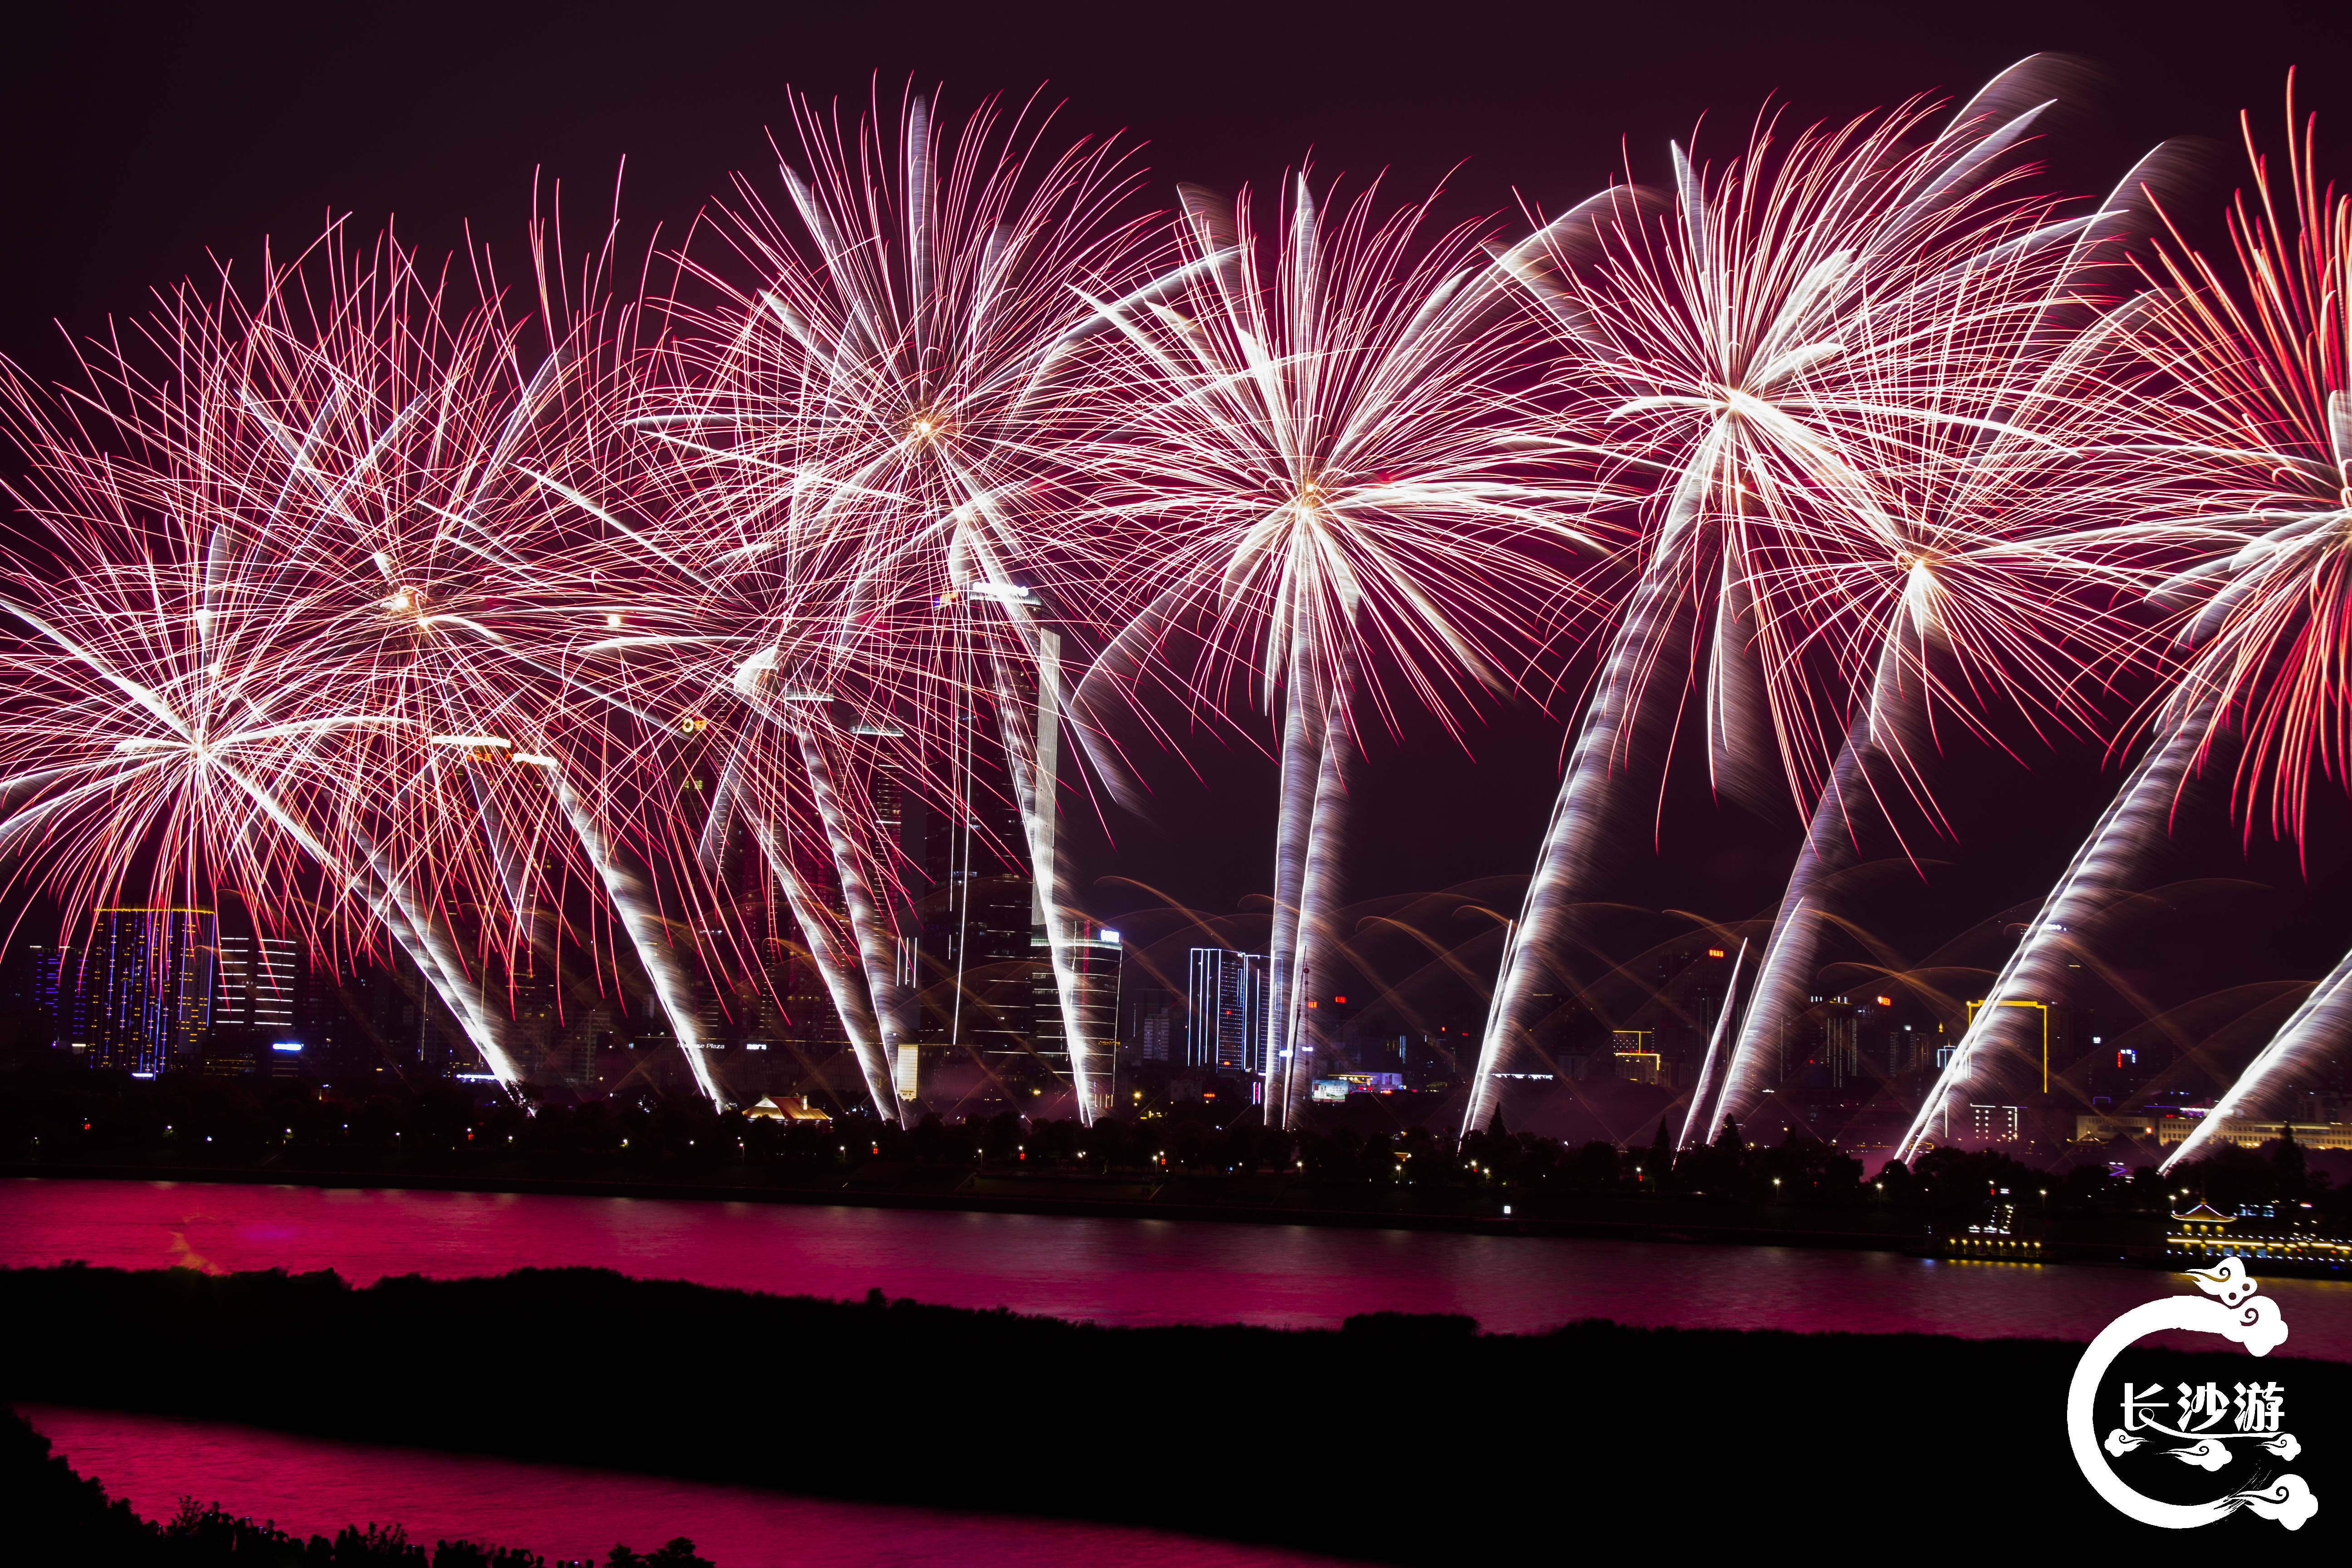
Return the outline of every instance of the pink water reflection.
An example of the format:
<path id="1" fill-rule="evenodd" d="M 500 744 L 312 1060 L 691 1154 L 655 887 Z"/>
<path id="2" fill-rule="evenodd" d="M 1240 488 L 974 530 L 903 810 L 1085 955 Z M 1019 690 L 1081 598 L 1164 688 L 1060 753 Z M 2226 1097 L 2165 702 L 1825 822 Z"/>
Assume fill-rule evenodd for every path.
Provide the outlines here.
<path id="1" fill-rule="evenodd" d="M 533 1550 L 551 1561 L 603 1558 L 616 1541 L 644 1552 L 682 1534 L 720 1568 L 911 1568 L 929 1563 L 1030 1568 L 1309 1568 L 1339 1560 L 1140 1529 L 898 1506 L 847 1503 L 572 1467 L 299 1437 L 221 1423 L 26 1405 L 19 1408 L 81 1474 L 97 1477 L 147 1518 L 169 1518 L 184 1494 L 300 1535 L 331 1534 L 345 1525 L 399 1521 L 414 1542 L 459 1538 Z"/>
<path id="2" fill-rule="evenodd" d="M 479 1275 L 526 1266 L 595 1265 L 642 1276 L 839 1299 L 878 1287 L 894 1296 L 1114 1323 L 1223 1321 L 1330 1328 L 1349 1313 L 1377 1310 L 1470 1312 L 1491 1331 L 1528 1331 L 1587 1315 L 1641 1324 L 2087 1338 L 2124 1310 L 2183 1282 L 2137 1269 L 1940 1262 L 1872 1252 L 1679 1245 L 1180 1221 L 1081 1218 L 670 1200 L 130 1182 L 16 1180 L 0 1182 L 0 1264 L 46 1264 L 68 1258 L 129 1268 L 188 1262 L 224 1269 L 332 1268 L 362 1284 L 385 1274 Z M 2352 1361 L 2352 1283 L 2266 1279 L 2292 1330 L 2285 1353 Z"/>

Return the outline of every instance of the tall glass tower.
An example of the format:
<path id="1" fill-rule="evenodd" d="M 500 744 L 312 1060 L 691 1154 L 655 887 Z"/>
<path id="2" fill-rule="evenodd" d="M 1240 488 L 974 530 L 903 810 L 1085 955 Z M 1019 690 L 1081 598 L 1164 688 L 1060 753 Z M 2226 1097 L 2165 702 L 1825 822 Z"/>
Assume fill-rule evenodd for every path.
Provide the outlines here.
<path id="1" fill-rule="evenodd" d="M 1266 1023 L 1266 957 L 1214 948 L 1195 948 L 1191 951 L 1188 984 L 1189 1020 L 1187 1064 L 1219 1073 L 1254 1075 L 1265 1071 L 1264 1044 Z"/>

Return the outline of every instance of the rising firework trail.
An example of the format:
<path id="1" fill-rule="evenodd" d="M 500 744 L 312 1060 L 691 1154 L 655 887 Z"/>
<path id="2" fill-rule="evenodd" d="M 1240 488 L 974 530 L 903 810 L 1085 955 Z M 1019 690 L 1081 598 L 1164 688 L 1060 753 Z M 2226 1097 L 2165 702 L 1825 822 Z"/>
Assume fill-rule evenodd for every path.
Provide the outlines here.
<path id="1" fill-rule="evenodd" d="M 2046 213 L 2009 195 L 2014 150 L 2052 100 L 2064 64 L 2040 56 L 2005 72 L 1922 145 L 1923 107 L 1800 135 L 1783 151 L 1762 126 L 1745 156 L 1711 176 L 1675 146 L 1672 196 L 1613 189 L 1554 221 L 1518 274 L 1554 321 L 1582 407 L 1568 420 L 1569 443 L 1657 479 L 1643 562 L 1585 710 L 1482 1047 L 1465 1127 L 1492 1113 L 1492 1075 L 1530 1032 L 1610 847 L 1630 839 L 1638 775 L 1659 765 L 1690 682 L 1702 672 L 1710 770 L 1717 789 L 1767 812 L 1792 792 L 1802 807 L 1817 795 L 1837 700 L 1870 666 L 1840 671 L 1825 694 L 1772 638 L 1786 618 L 1756 598 L 1759 572 L 1837 556 L 1837 530 L 1874 521 L 1879 504 L 1853 447 L 1890 423 L 1926 430 L 1940 422 L 1953 334 L 1985 329 L 2039 301 L 1969 291 L 1972 271 L 2042 240 Z"/>
<path id="2" fill-rule="evenodd" d="M 835 938 L 833 921 L 801 877 L 792 850 L 777 842 L 772 821 L 761 817 L 753 826 L 762 858 L 786 899 L 790 913 L 803 938 L 804 949 L 845 1026 L 877 1113 L 887 1118 L 896 1100 L 894 1088 L 882 1050 L 880 1034 L 844 950 L 847 944 Z"/>
<path id="3" fill-rule="evenodd" d="M 911 1029 L 898 980 L 898 958 L 895 934 L 888 929 L 878 891 L 866 870 L 868 856 L 857 841 L 822 740 L 813 727 L 803 727 L 798 736 L 803 776 L 824 829 L 846 909 L 848 926 L 864 968 L 868 1002 L 883 1060 L 893 1061 Z"/>
<path id="4" fill-rule="evenodd" d="M 2162 841 L 2176 800 L 2203 747 L 2205 732 L 2219 707 L 2215 694 L 2189 686 L 2177 692 L 2159 719 L 2158 736 L 2019 941 L 1895 1152 L 1895 1160 L 1907 1162 L 1922 1140 L 1939 1126 L 1948 1127 L 1950 1109 L 1959 1095 L 1999 1074 L 2021 1068 L 2027 1055 L 2017 1003 L 2063 998 L 2067 990 L 2066 969 L 2105 912 L 2136 891 L 2149 849 Z"/>
<path id="5" fill-rule="evenodd" d="M 1737 952 L 1722 1002 L 1692 1092 L 1685 1124 L 1676 1142 L 1677 1150 L 1690 1146 L 1696 1135 L 1702 1142 L 1707 1124 L 1706 1113 L 1718 1061 L 1721 1057 L 1729 1022 L 1737 1015 L 1739 977 L 1748 955 L 1748 943 L 1743 939 Z"/>
<path id="6" fill-rule="evenodd" d="M 698 1037 L 698 1013 L 690 982 L 676 960 L 661 913 L 656 906 L 646 877 L 625 861 L 617 843 L 607 836 L 603 817 L 584 804 L 559 757 L 544 752 L 520 752 L 513 761 L 541 772 L 564 816 L 585 850 L 646 970 L 649 980 L 703 1095 L 715 1102 L 721 1099 L 721 1090 L 711 1075 L 704 1042 Z"/>
<path id="7" fill-rule="evenodd" d="M 1536 419 L 1523 394 L 1532 347 L 1501 267 L 1480 250 L 1475 226 L 1423 242 L 1426 203 L 1381 219 L 1370 191 L 1328 214 L 1301 172 L 1271 232 L 1258 231 L 1249 201 L 1181 186 L 1182 288 L 1103 309 L 1118 331 L 1099 387 L 1115 435 L 1087 453 L 1097 521 L 1135 539 L 1151 599 L 1088 676 L 1088 712 L 1164 682 L 1195 712 L 1224 710 L 1238 686 L 1275 724 L 1280 772 L 1265 1045 L 1268 1121 L 1289 1124 L 1313 1075 L 1305 1023 L 1309 976 L 1329 971 L 1349 771 L 1367 719 L 1396 723 L 1391 684 L 1451 725 L 1479 692 L 1513 690 L 1573 584 L 1562 561 L 1593 540 L 1569 521 L 1615 492 L 1563 478 L 1530 437 Z M 1173 637 L 1193 637 L 1203 650 L 1189 669 L 1146 668 Z"/>
<path id="8" fill-rule="evenodd" d="M 2259 1116 L 2267 1109 L 2279 1109 L 2281 1120 L 2293 1121 L 2288 1110 L 2267 1104 L 2299 1077 L 2311 1078 L 2352 1038 L 2352 954 L 2347 954 L 2316 986 L 2179 1145 L 2158 1166 L 2159 1173 L 2168 1173 L 2178 1164 L 2201 1157 L 2229 1121 Z"/>

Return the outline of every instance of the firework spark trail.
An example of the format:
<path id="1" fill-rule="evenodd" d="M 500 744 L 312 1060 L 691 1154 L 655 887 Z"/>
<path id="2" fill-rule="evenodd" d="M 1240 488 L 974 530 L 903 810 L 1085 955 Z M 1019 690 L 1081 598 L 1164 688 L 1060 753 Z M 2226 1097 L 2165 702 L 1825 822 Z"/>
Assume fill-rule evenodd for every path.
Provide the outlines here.
<path id="1" fill-rule="evenodd" d="M 256 805 L 343 884 L 362 893 L 381 925 L 415 966 L 422 980 L 444 1001 L 494 1077 L 511 1092 L 523 1079 L 495 1018 L 478 1007 L 478 985 L 469 989 L 462 973 L 447 967 L 456 958 L 435 910 L 420 910 L 387 880 L 380 860 L 372 856 L 365 872 L 338 866 L 335 850 L 321 842 L 304 825 L 289 816 L 274 796 L 231 764 L 222 764 L 221 772 L 251 793 Z M 364 852 L 364 840 L 353 836 Z"/>
<path id="2" fill-rule="evenodd" d="M 1303 933 L 1309 943 L 1324 928 L 1307 915 L 1304 890 L 1322 759 L 1328 739 L 1329 712 L 1315 672 L 1304 616 L 1294 624 L 1286 687 L 1287 695 L 1281 740 L 1271 930 L 1268 936 L 1266 1047 L 1265 1055 L 1266 1118 L 1273 1124 L 1288 1126 L 1297 1100 L 1297 1028 L 1301 1021 L 1300 969 L 1312 969 L 1313 954 L 1299 952 Z"/>
<path id="3" fill-rule="evenodd" d="M 855 976 L 844 962 L 832 925 L 794 869 L 791 849 L 780 843 L 772 823 L 763 816 L 753 823 L 761 852 L 786 899 L 789 910 L 803 937 L 803 947 L 825 986 L 850 1040 L 877 1115 L 887 1120 L 896 1115 L 897 1100 L 890 1076 L 885 1068 L 879 1033 Z"/>
<path id="4" fill-rule="evenodd" d="M 246 790 L 257 807 L 347 889 L 361 893 L 383 927 L 416 966 L 421 978 L 441 996 L 498 1080 L 511 1090 L 522 1079 L 494 1021 L 479 1016 L 461 975 L 445 968 L 446 943 L 430 941 L 418 921 L 434 919 L 429 910 L 420 912 L 384 880 L 380 864 L 373 861 L 365 872 L 339 865 L 337 850 L 321 841 L 309 826 L 289 815 L 276 795 L 230 761 L 215 763 L 220 773 Z"/>
<path id="5" fill-rule="evenodd" d="M 420 902 L 379 850 L 361 837 L 374 885 L 383 891 L 379 910 L 394 917 L 386 922 L 391 934 L 419 969 L 420 978 L 439 995 L 496 1079 L 512 1090 L 522 1077 L 506 1047 L 503 1029 L 496 1015 L 483 1004 L 481 978 L 477 974 L 470 983 L 444 915 L 437 908 Z"/>
<path id="6" fill-rule="evenodd" d="M 1758 570 L 1836 557 L 1842 527 L 1893 534 L 1854 445 L 1892 424 L 1926 431 L 1946 421 L 1953 343 L 1980 331 L 2005 339 L 2009 323 L 2041 302 L 2047 279 L 2027 268 L 2011 291 L 1979 287 L 1978 275 L 2082 229 L 2090 217 L 2051 224 L 2044 207 L 2006 196 L 2015 173 L 2006 157 L 2048 102 L 2051 63 L 2037 57 L 2000 76 L 1922 147 L 1923 109 L 1801 135 L 1782 153 L 1760 128 L 1746 156 L 1710 179 L 1675 146 L 1672 203 L 1635 191 L 1604 193 L 1547 229 L 1548 255 L 1525 258 L 1517 275 L 1549 313 L 1591 408 L 1577 445 L 1667 477 L 1640 577 L 1591 696 L 1512 944 L 1465 1112 L 1465 1129 L 1491 1113 L 1494 1071 L 1532 1032 L 1534 1003 L 1562 962 L 1576 910 L 1590 902 L 1602 849 L 1623 839 L 1637 764 L 1671 743 L 1671 721 L 1704 658 L 1710 769 L 1718 788 L 1766 811 L 1785 784 L 1803 807 L 1816 796 L 1827 715 L 1855 672 L 1833 671 L 1826 694 L 1780 637 L 1785 617 L 1757 599 Z"/>
<path id="7" fill-rule="evenodd" d="M 1516 384 L 1533 352 L 1507 294 L 1508 278 L 1466 226 L 1423 244 L 1426 202 L 1381 221 L 1370 191 L 1327 216 L 1302 173 L 1292 179 L 1274 232 L 1260 236 L 1248 204 L 1185 185 L 1180 237 L 1192 269 L 1175 293 L 1104 309 L 1118 337 L 1099 353 L 1106 438 L 1085 456 L 1097 520 L 1133 534 L 1148 569 L 1148 608 L 1105 650 L 1085 685 L 1132 700 L 1147 656 L 1162 656 L 1171 631 L 1199 635 L 1203 650 L 1192 668 L 1151 671 L 1193 714 L 1223 713 L 1237 687 L 1275 721 L 1281 770 L 1268 994 L 1269 1120 L 1294 1115 L 1308 1075 L 1297 1026 L 1337 905 L 1347 762 L 1370 716 L 1396 728 L 1395 697 L 1381 671 L 1453 730 L 1479 693 L 1519 687 L 1509 663 L 1537 647 L 1557 606 L 1578 590 L 1554 556 L 1596 546 L 1590 534 L 1561 521 L 1620 495 L 1612 487 L 1561 479 Z"/>
<path id="8" fill-rule="evenodd" d="M 1345 955 L 1345 946 L 1335 925 L 1343 886 L 1341 876 L 1347 850 L 1349 772 L 1354 761 L 1354 741 L 1347 721 L 1344 692 L 1337 684 L 1323 693 L 1318 767 L 1298 894 L 1299 932 L 1296 946 L 1298 964 L 1290 990 L 1289 1038 L 1298 1042 L 1285 1083 L 1286 1126 L 1295 1119 L 1304 1097 L 1311 1092 L 1314 1063 L 1307 1059 L 1317 1049 L 1317 1036 L 1307 1028 L 1306 1015 L 1318 1005 L 1313 998 L 1318 973 L 1328 982 L 1334 969 L 1328 959 Z"/>
<path id="9" fill-rule="evenodd" d="M 1868 737 L 1863 720 L 1856 726 L 1865 731 L 1842 749 L 1831 783 L 1819 802 L 1766 945 L 1748 1006 L 1735 1041 L 1718 1096 L 1721 1109 L 1702 1117 L 1696 1099 L 1683 1140 L 1705 1136 L 1726 1118 L 1741 1116 L 1761 1085 L 1769 1042 L 1776 1048 L 1785 1028 L 1801 1018 L 1817 971 L 1819 944 L 1826 910 L 1824 884 L 1860 858 L 1847 813 L 1868 787 L 1862 774 Z"/>
<path id="10" fill-rule="evenodd" d="M 1679 683 L 1687 671 L 1685 643 L 1657 635 L 1663 624 L 1681 616 L 1684 607 L 1669 576 L 1654 574 L 1643 577 L 1625 615 L 1601 679 L 1586 710 L 1560 795 L 1555 805 L 1532 884 L 1506 946 L 1464 1125 L 1475 1130 L 1492 1115 L 1492 1074 L 1498 1068 L 1512 1031 L 1530 1027 L 1529 999 L 1551 952 L 1567 939 L 1577 890 L 1588 869 L 1601 861 L 1610 835 L 1621 830 L 1629 785 L 1612 759 L 1628 748 L 1630 722 L 1641 716 L 1630 711 L 1635 648 L 1651 647 L 1650 674 Z"/>
<path id="11" fill-rule="evenodd" d="M 1045 931 L 1065 1041 L 1071 1056 L 1073 1087 L 1086 1121 L 1108 1102 L 1109 1065 L 1104 1068 L 1098 1090 L 1096 1055 L 1100 1042 L 1087 1040 L 1075 942 L 1081 936 L 1069 888 L 1069 868 L 1057 826 L 1061 721 L 1070 700 L 1063 668 L 1061 636 L 1040 624 L 1034 595 L 1013 584 L 996 542 L 984 530 L 961 532 L 953 553 L 971 575 L 959 578 L 960 604 L 991 603 L 1018 647 L 1018 663 L 1035 671 L 1036 698 L 1034 706 L 1022 700 L 1014 673 L 1016 658 L 983 636 L 968 639 L 966 659 L 987 671 L 992 688 L 1013 802 L 1023 826 L 1038 926 Z M 1083 743 L 1087 738 L 1083 725 L 1068 726 Z M 1113 765 L 1098 760 L 1098 770 Z"/>
<path id="12" fill-rule="evenodd" d="M 1900 1142 L 1893 1157 L 1906 1163 L 1959 1096 L 2024 1063 L 2020 1010 L 2008 1005 L 2016 1002 L 2054 1002 L 2067 995 L 2066 967 L 2106 910 L 2129 895 L 2143 874 L 2148 851 L 2164 840 L 2173 806 L 2203 750 L 2221 700 L 2216 690 L 2197 695 L 2192 686 L 2175 695 L 2168 721 L 2024 932 Z"/>
<path id="13" fill-rule="evenodd" d="M 862 777 L 877 761 L 856 756 L 858 723 L 845 731 L 831 718 L 837 698 L 806 683 L 807 668 L 823 662 L 807 624 L 789 597 L 780 605 L 759 583 L 736 582 L 722 595 L 698 571 L 667 563 L 656 620 L 749 626 L 730 634 L 647 632 L 604 639 L 583 650 L 602 657 L 656 655 L 649 702 L 689 714 L 684 727 L 698 735 L 715 721 L 730 746 L 706 815 L 698 824 L 678 823 L 681 858 L 714 876 L 727 857 L 727 839 L 739 820 L 784 896 L 785 912 L 855 1052 L 880 1116 L 896 1119 L 905 1110 L 893 1091 L 884 1032 L 906 1033 L 892 934 L 882 923 L 881 902 L 896 889 L 889 868 L 866 833 L 866 823 L 844 802 L 840 776 Z M 848 941 L 798 861 L 804 852 L 829 865 L 851 911 Z M 897 732 L 888 725 L 863 722 L 875 734 Z M 802 679 L 783 679 L 785 668 L 802 669 Z"/>
<path id="14" fill-rule="evenodd" d="M 907 1027 L 898 980 L 897 955 L 879 909 L 888 880 L 835 784 L 835 749 L 843 739 L 824 718 L 832 701 L 804 688 L 777 688 L 777 644 L 767 643 L 735 663 L 724 684 L 742 703 L 747 729 L 737 736 L 703 837 L 715 842 L 726 814 L 740 811 L 784 900 L 788 914 L 857 1060 L 878 1118 L 896 1121 L 906 1113 L 893 1083 L 893 1054 Z M 802 873 L 797 836 L 804 832 L 823 846 L 814 856 L 831 864 L 846 910 L 847 935 Z M 730 646 L 725 656 L 733 659 L 741 648 Z"/>
<path id="15" fill-rule="evenodd" d="M 702 1094 L 715 1103 L 722 1099 L 721 1089 L 713 1078 L 699 1033 L 698 1010 L 691 984 L 677 960 L 664 922 L 644 875 L 625 862 L 599 814 L 590 809 L 572 784 L 562 760 L 544 752 L 518 755 L 517 763 L 537 769 L 544 777 L 568 824 L 587 853 L 616 914 L 620 917 Z"/>
<path id="16" fill-rule="evenodd" d="M 1071 1056 L 1073 1089 L 1093 1108 L 1080 1111 L 1083 1120 L 1108 1102 L 1108 1089 L 1096 1090 L 1098 1042 L 1087 1038 L 1075 942 L 1079 934 L 1067 913 L 1067 863 L 1059 840 L 1055 805 L 1051 791 L 1058 758 L 1056 726 L 1064 702 L 1058 637 L 1051 632 L 1033 632 L 1038 646 L 1038 691 L 1034 710 L 1021 700 L 1006 660 L 987 660 L 994 673 L 997 711 L 1015 804 L 1024 828 L 1037 920 L 1045 935 L 1065 1041 Z"/>
<path id="17" fill-rule="evenodd" d="M 877 1064 L 867 1067 L 870 1078 L 878 1067 L 885 1080 L 910 1031 L 898 975 L 897 946 L 835 784 L 833 764 L 812 725 L 799 733 L 801 757 L 809 791 L 824 831 L 847 910 L 848 924 L 865 970 L 866 994 L 876 1037 Z M 908 1107 L 898 1102 L 896 1113 L 904 1119 Z"/>
<path id="18" fill-rule="evenodd" d="M 1303 616 L 1295 630 L 1281 753 L 1274 910 L 1267 965 L 1268 1039 L 1289 1042 L 1284 1048 L 1269 1051 L 1266 1096 L 1269 1121 L 1290 1126 L 1311 1089 L 1314 1044 L 1307 1026 L 1315 975 L 1330 973 L 1329 951 L 1337 942 L 1329 923 L 1339 898 L 1337 873 L 1344 828 L 1344 764 L 1349 740 L 1345 707 L 1307 645 Z"/>
<path id="19" fill-rule="evenodd" d="M 468 770 L 467 781 L 487 847 L 499 871 L 508 907 L 524 925 L 529 954 L 533 962 L 553 965 L 557 961 L 559 942 L 555 912 L 540 901 L 541 891 L 530 871 L 528 824 L 520 839 L 509 821 L 502 795 L 479 775 L 479 770 Z"/>

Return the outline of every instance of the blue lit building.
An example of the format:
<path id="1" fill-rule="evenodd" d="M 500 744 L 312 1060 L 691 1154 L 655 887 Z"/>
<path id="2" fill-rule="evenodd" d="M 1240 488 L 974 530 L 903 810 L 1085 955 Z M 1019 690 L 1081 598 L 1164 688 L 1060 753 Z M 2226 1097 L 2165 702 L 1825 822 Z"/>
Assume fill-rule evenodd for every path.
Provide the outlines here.
<path id="1" fill-rule="evenodd" d="M 188 1062 L 201 1054 L 211 1026 L 216 943 L 214 911 L 201 909 L 114 908 L 96 910 L 89 942 L 74 968 L 74 994 L 62 1039 L 92 1064 L 149 1076 Z"/>

